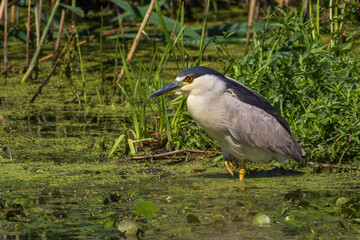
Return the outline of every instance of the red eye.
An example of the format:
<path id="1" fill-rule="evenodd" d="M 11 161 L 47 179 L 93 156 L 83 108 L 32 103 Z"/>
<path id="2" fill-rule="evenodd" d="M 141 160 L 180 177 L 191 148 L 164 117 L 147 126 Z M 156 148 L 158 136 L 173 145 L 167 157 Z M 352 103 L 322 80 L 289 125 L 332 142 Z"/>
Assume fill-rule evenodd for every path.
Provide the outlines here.
<path id="1" fill-rule="evenodd" d="M 191 82 L 195 79 L 194 78 L 193 76 L 187 76 L 186 79 L 186 81 L 190 83 Z"/>

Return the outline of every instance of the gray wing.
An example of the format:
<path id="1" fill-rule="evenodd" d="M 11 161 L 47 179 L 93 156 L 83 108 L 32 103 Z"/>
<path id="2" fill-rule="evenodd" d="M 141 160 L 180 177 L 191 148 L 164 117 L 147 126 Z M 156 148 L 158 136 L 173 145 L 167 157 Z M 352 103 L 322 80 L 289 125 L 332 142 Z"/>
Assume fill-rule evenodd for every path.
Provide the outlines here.
<path id="1" fill-rule="evenodd" d="M 303 151 L 292 135 L 287 130 L 274 116 L 258 107 L 241 101 L 232 89 L 228 89 L 225 93 L 225 100 L 228 110 L 227 123 L 228 121 L 228 128 L 230 132 L 239 142 L 266 149 L 269 151 L 289 156 L 298 161 L 302 161 Z"/>

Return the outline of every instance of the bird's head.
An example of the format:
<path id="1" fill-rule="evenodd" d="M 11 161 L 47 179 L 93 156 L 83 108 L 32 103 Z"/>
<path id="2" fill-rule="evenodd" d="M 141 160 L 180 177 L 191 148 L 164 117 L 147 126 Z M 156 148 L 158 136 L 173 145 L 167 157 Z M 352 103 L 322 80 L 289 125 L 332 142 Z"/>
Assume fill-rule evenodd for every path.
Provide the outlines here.
<path id="1" fill-rule="evenodd" d="M 188 95 L 193 94 L 199 95 L 208 94 L 215 89 L 219 89 L 218 85 L 222 86 L 220 79 L 226 77 L 213 69 L 201 66 L 195 66 L 197 67 L 192 67 L 184 70 L 180 73 L 174 81 L 167 85 L 159 89 L 150 95 L 149 98 L 155 97 L 168 93 L 173 92 L 178 95 Z"/>

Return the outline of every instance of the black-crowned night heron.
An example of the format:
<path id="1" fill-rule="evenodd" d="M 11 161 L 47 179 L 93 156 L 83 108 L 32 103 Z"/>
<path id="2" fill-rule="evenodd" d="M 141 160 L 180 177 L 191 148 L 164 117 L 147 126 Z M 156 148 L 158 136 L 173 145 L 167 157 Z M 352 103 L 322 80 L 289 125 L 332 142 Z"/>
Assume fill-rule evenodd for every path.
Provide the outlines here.
<path id="1" fill-rule="evenodd" d="M 287 159 L 293 159 L 300 162 L 305 154 L 303 150 L 292 135 L 289 125 L 277 110 L 266 100 L 259 95 L 253 90 L 230 78 L 212 69 L 201 66 L 189 68 L 181 72 L 175 80 L 171 83 L 158 90 L 149 96 L 149 98 L 161 95 L 170 92 L 174 92 L 179 95 L 184 94 L 188 96 L 187 101 L 187 106 L 190 114 L 195 121 L 208 135 L 217 140 L 222 149 L 224 161 L 226 166 L 232 175 L 234 175 L 229 165 L 234 158 L 243 163 L 240 172 L 240 180 L 243 180 L 245 173 L 245 161 L 258 162 L 267 162 L 275 158 L 280 162 L 284 162 Z"/>

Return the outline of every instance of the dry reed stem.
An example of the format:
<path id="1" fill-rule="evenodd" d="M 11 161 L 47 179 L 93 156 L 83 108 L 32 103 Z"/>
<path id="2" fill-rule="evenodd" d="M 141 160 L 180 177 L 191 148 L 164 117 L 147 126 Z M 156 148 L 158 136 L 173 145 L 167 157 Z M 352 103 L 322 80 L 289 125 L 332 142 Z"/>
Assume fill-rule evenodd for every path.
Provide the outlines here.
<path id="1" fill-rule="evenodd" d="M 4 3 L 5 1 L 4 12 L 4 67 L 5 73 L 4 71 L 4 76 L 7 77 L 7 65 L 8 61 L 7 54 L 7 37 L 8 19 L 7 13 L 8 9 L 8 0 L 3 0 Z"/>
<path id="2" fill-rule="evenodd" d="M 130 52 L 129 52 L 126 60 L 126 64 L 128 64 L 131 60 L 134 53 L 137 47 L 138 42 L 139 42 L 144 29 L 149 18 L 152 12 L 153 7 L 155 2 L 155 0 L 151 0 L 150 4 L 145 16 L 139 29 L 136 37 L 131 47 Z M 122 67 L 120 74 L 117 81 L 118 82 L 121 80 L 124 73 L 124 67 Z"/>
<path id="3" fill-rule="evenodd" d="M 5 1 L 2 1 L 0 7 L 0 20 L 2 20 L 5 6 Z"/>
<path id="4" fill-rule="evenodd" d="M 29 45 L 30 29 L 30 14 L 31 4 L 31 0 L 28 0 L 28 13 L 27 11 L 28 15 L 27 28 L 26 47 L 26 66 L 28 67 L 30 63 L 29 49 Z"/>
<path id="5" fill-rule="evenodd" d="M 79 46 L 89 42 L 93 41 L 99 37 L 100 36 L 96 36 L 88 39 L 84 40 L 80 42 L 79 41 Z M 118 30 L 119 29 L 114 29 L 103 33 L 103 36 L 107 36 L 116 34 Z M 47 60 L 53 57 L 55 55 L 52 53 L 38 60 L 37 63 L 39 63 Z M 24 68 L 19 70 L 20 73 L 23 73 L 25 69 Z M 124 27 L 121 29 L 127 29 L 130 27 Z"/>
<path id="6" fill-rule="evenodd" d="M 249 10 L 248 21 L 246 37 L 246 44 L 245 48 L 247 52 L 249 41 L 250 41 L 251 31 L 252 33 L 253 21 L 254 12 L 256 1 L 257 0 L 251 0 L 250 3 Z"/>
<path id="7" fill-rule="evenodd" d="M 16 9 L 16 5 L 12 5 L 11 8 L 11 16 L 10 23 L 14 23 L 15 21 Z"/>
<path id="8" fill-rule="evenodd" d="M 55 48 L 55 52 L 59 49 L 60 43 L 60 41 L 61 37 L 64 24 L 65 14 L 65 9 L 63 9 L 62 12 L 61 16 L 60 25 L 58 30 L 58 34 L 56 43 Z"/>
<path id="9" fill-rule="evenodd" d="M 39 25 L 41 28 L 41 21 L 42 7 L 42 0 L 39 0 L 38 6 L 39 6 L 38 12 L 39 16 L 38 17 Z"/>
<path id="10" fill-rule="evenodd" d="M 39 17 L 39 12 L 38 7 L 35 7 L 35 19 L 36 35 L 36 41 L 37 47 L 39 46 L 40 36 L 40 24 L 39 19 L 38 15 Z"/>
<path id="11" fill-rule="evenodd" d="M 54 22 L 52 18 L 51 23 L 49 30 L 48 35 L 49 40 L 53 40 L 53 30 L 54 26 L 53 22 Z M 56 0 L 51 0 L 51 6 L 50 13 L 52 13 L 55 6 L 55 4 Z"/>

